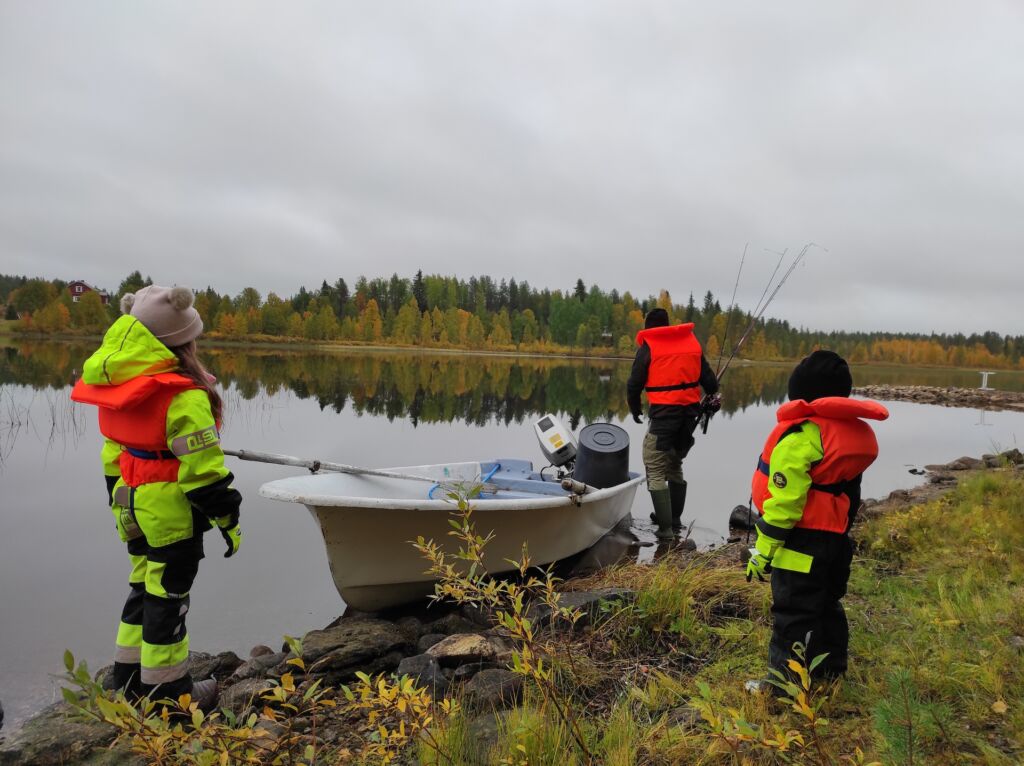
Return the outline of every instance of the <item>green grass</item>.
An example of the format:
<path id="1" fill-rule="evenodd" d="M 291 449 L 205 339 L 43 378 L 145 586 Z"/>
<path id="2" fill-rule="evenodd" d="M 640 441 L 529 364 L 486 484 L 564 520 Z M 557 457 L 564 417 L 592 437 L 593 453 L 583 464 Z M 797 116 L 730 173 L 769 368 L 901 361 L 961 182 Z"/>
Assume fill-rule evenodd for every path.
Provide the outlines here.
<path id="1" fill-rule="evenodd" d="M 859 546 L 846 604 L 852 630 L 850 671 L 844 682 L 819 692 L 826 697 L 820 710 L 819 747 L 783 752 L 747 744 L 733 755 L 707 723 L 681 714 L 698 696 L 698 683 L 707 683 L 709 703 L 726 718 L 770 732 L 776 728 L 812 736 L 799 715 L 781 704 L 743 691 L 743 681 L 764 676 L 769 624 L 770 589 L 747 582 L 730 552 L 689 560 L 668 558 L 649 566 L 628 566 L 577 584 L 581 587 L 615 584 L 639 591 L 634 605 L 609 608 L 602 626 L 564 648 L 577 659 L 560 663 L 565 688 L 583 714 L 589 748 L 602 764 L 845 764 L 849 763 L 1010 765 L 1024 762 L 1024 649 L 1017 645 L 1024 632 L 1024 477 L 1019 470 L 981 473 L 944 498 L 874 519 L 856 530 Z M 464 762 L 583 764 L 562 726 L 529 702 L 503 718 L 490 758 Z"/>

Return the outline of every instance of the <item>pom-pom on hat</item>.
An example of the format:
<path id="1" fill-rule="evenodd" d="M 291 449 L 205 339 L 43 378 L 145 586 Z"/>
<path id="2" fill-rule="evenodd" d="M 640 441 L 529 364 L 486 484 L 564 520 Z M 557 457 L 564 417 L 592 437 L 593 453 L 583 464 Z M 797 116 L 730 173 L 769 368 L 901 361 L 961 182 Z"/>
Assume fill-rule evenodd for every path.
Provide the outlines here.
<path id="1" fill-rule="evenodd" d="M 788 383 L 788 395 L 790 400 L 801 399 L 808 402 L 827 397 L 849 397 L 852 390 L 852 377 L 847 362 L 835 352 L 828 350 L 817 350 L 802 360 L 793 371 Z"/>
<path id="2" fill-rule="evenodd" d="M 142 288 L 135 293 L 125 294 L 121 299 L 120 306 L 122 313 L 129 314 L 137 319 L 159 340 L 166 346 L 170 348 L 184 345 L 200 336 L 203 330 L 203 323 L 198 311 L 193 307 L 194 295 L 191 289 L 182 286 L 170 287 L 151 285 Z"/>

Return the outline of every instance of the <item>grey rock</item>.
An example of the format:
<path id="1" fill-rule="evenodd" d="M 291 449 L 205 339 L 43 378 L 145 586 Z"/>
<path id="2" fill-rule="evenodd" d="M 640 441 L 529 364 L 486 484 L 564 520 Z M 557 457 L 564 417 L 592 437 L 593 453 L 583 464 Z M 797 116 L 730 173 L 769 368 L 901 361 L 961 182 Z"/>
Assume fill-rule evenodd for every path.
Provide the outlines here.
<path id="1" fill-rule="evenodd" d="M 942 473 L 931 474 L 928 481 L 932 484 L 951 484 L 956 483 L 957 479 L 953 475 Z"/>
<path id="2" fill-rule="evenodd" d="M 416 642 L 425 630 L 422 621 L 416 617 L 411 615 L 402 617 L 396 620 L 395 624 L 407 637 L 412 642 Z"/>
<path id="3" fill-rule="evenodd" d="M 984 461 L 985 467 L 990 468 L 997 468 L 1001 466 L 1001 461 L 999 456 L 993 455 L 983 455 L 982 460 Z"/>
<path id="4" fill-rule="evenodd" d="M 337 672 L 368 663 L 391 653 L 408 654 L 414 645 L 397 626 L 390 622 L 377 619 L 350 620 L 344 620 L 335 628 L 308 632 L 303 640 L 303 659 L 310 670 L 324 672 Z"/>
<path id="5" fill-rule="evenodd" d="M 904 501 L 910 499 L 911 495 L 910 491 L 903 489 L 898 489 L 892 491 L 888 496 L 888 500 L 895 501 Z"/>
<path id="6" fill-rule="evenodd" d="M 239 679 L 262 678 L 270 674 L 270 671 L 286 660 L 290 655 L 283 652 L 278 653 L 264 654 L 254 657 L 237 667 L 233 674 L 234 678 Z"/>
<path id="7" fill-rule="evenodd" d="M 239 681 L 221 691 L 217 706 L 233 711 L 237 715 L 241 716 L 253 705 L 259 706 L 259 696 L 273 685 L 263 678 L 247 678 Z"/>
<path id="8" fill-rule="evenodd" d="M 421 653 L 426 652 L 429 648 L 438 643 L 446 637 L 445 634 L 439 633 L 429 633 L 421 636 L 417 643 L 417 650 Z"/>
<path id="9" fill-rule="evenodd" d="M 523 682 L 523 677 L 508 670 L 491 668 L 479 671 L 467 682 L 463 688 L 464 695 L 472 704 L 480 708 L 499 708 L 514 705 L 521 697 Z"/>
<path id="10" fill-rule="evenodd" d="M 469 663 L 494 662 L 498 660 L 499 655 L 510 650 L 505 644 L 495 637 L 472 633 L 451 635 L 427 649 L 426 654 L 435 658 L 444 667 L 455 667 Z"/>
<path id="11" fill-rule="evenodd" d="M 478 625 L 472 622 L 455 611 L 438 619 L 426 624 L 423 629 L 423 633 L 442 633 L 446 635 L 451 635 L 471 632 L 478 629 Z"/>
<path id="12" fill-rule="evenodd" d="M 249 657 L 253 658 L 266 655 L 274 654 L 274 651 L 269 647 L 265 645 L 256 645 L 250 650 Z"/>
<path id="13" fill-rule="evenodd" d="M 76 719 L 70 715 L 71 708 L 64 703 L 57 703 L 46 708 L 28 721 L 11 737 L 0 744 L 0 762 L 8 766 L 61 766 L 82 761 L 97 749 L 106 747 L 113 741 L 115 734 L 113 727 L 104 723 Z"/>
<path id="14" fill-rule="evenodd" d="M 673 546 L 674 550 L 679 551 L 693 551 L 697 550 L 697 545 L 695 540 L 689 538 L 685 538 L 677 541 Z"/>
<path id="15" fill-rule="evenodd" d="M 417 685 L 428 689 L 435 698 L 442 697 L 447 690 L 450 682 L 443 672 L 436 658 L 427 654 L 422 654 L 405 658 L 399 663 L 396 673 L 400 676 L 407 675 L 414 679 Z"/>
<path id="16" fill-rule="evenodd" d="M 222 678 L 228 676 L 243 663 L 233 652 L 224 652 L 216 655 L 200 652 L 189 652 L 189 671 L 193 679 L 200 680 L 212 677 Z"/>
<path id="17" fill-rule="evenodd" d="M 491 611 L 476 605 L 464 605 L 461 610 L 461 614 L 471 623 L 484 628 L 490 627 L 493 623 Z"/>
<path id="18" fill-rule="evenodd" d="M 479 663 L 471 663 L 460 666 L 454 669 L 451 679 L 452 683 L 463 683 L 471 678 L 482 670 L 495 668 L 499 667 L 494 663 L 487 663 L 481 662 Z"/>
<path id="19" fill-rule="evenodd" d="M 592 591 L 570 591 L 560 593 L 560 606 L 579 609 L 583 615 L 573 626 L 575 630 L 587 628 L 598 622 L 608 607 L 616 604 L 631 603 L 636 597 L 636 593 L 632 590 L 620 588 L 605 588 Z M 530 607 L 529 616 L 533 619 L 535 628 L 548 627 L 551 623 L 551 611 L 545 604 L 535 604 Z"/>
<path id="20" fill-rule="evenodd" d="M 372 676 L 382 673 L 388 673 L 395 671 L 406 654 L 406 651 L 393 651 L 358 664 L 325 669 L 321 668 L 319 674 L 322 675 L 326 686 L 335 686 L 348 683 L 354 680 L 357 672 L 362 672 Z"/>
<path id="21" fill-rule="evenodd" d="M 1024 649 L 1024 637 L 1018 635 L 1010 636 L 1009 644 L 1015 648 L 1020 649 Z"/>
<path id="22" fill-rule="evenodd" d="M 1015 465 L 1024 465 L 1024 454 L 1017 447 L 1003 452 L 998 456 L 1010 464 Z"/>
<path id="23" fill-rule="evenodd" d="M 731 512 L 729 518 L 729 527 L 746 530 L 755 528 L 753 527 L 759 515 L 756 510 L 742 505 L 737 505 Z"/>

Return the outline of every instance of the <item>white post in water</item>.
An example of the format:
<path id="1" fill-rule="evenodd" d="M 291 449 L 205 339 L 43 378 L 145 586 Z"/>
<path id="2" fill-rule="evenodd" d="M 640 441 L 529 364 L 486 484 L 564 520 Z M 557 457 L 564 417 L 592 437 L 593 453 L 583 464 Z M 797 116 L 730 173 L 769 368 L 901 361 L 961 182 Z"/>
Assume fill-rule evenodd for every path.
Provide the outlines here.
<path id="1" fill-rule="evenodd" d="M 992 371 L 979 371 L 979 373 L 982 377 L 982 381 L 981 383 L 980 390 L 993 390 L 988 385 L 988 376 L 996 373 Z"/>

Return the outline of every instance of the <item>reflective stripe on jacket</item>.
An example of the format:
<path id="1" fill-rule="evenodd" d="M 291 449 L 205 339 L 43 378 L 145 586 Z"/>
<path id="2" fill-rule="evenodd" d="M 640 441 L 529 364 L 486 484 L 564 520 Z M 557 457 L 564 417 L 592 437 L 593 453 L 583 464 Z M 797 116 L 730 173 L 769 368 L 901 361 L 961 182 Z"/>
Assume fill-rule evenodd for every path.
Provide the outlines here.
<path id="1" fill-rule="evenodd" d="M 778 424 L 767 439 L 752 479 L 753 503 L 762 516 L 758 526 L 771 537 L 784 540 L 786 532 L 793 527 L 839 533 L 847 532 L 850 519 L 850 500 L 844 489 L 844 483 L 856 480 L 878 457 L 878 445 L 873 430 L 862 419 L 883 420 L 888 417 L 887 409 L 877 402 L 839 397 L 826 397 L 809 403 L 802 400 L 791 401 L 780 407 L 777 413 Z"/>
<path id="2" fill-rule="evenodd" d="M 637 333 L 637 345 L 647 344 L 650 350 L 651 357 L 645 389 L 650 404 L 693 405 L 701 400 L 700 382 L 702 349 L 693 332 L 693 322 L 678 325 L 645 329 Z"/>

